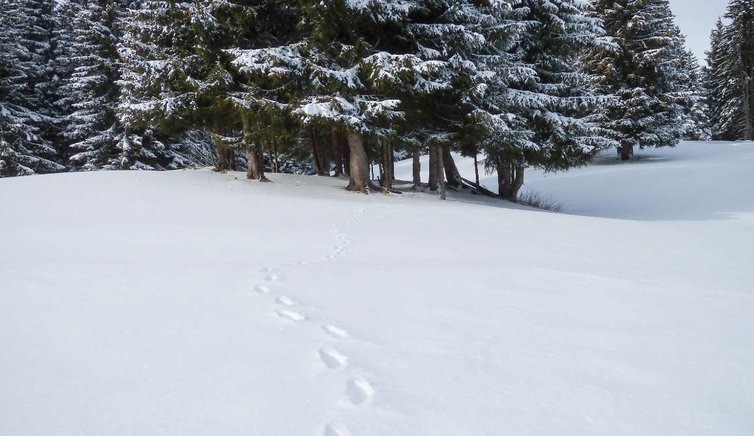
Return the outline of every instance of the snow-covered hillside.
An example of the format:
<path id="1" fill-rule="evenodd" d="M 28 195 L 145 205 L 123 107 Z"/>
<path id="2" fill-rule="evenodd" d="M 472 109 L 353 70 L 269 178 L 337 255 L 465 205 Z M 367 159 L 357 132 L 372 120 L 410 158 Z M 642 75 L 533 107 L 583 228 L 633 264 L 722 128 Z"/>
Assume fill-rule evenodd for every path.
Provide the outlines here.
<path id="1" fill-rule="evenodd" d="M 342 179 L 272 175 L 273 184 L 250 183 L 240 174 L 219 174 L 206 170 L 156 173 L 107 172 L 0 179 L 0 435 L 202 435 L 381 436 L 578 435 L 747 435 L 754 425 L 754 144 L 706 143 L 641 153 L 642 160 L 622 165 L 607 157 L 589 168 L 554 175 L 529 174 L 527 186 L 562 203 L 564 213 L 553 214 L 459 193 L 443 203 L 430 194 L 363 195 L 344 192 Z M 458 164 L 468 177 L 473 173 L 466 160 Z"/>

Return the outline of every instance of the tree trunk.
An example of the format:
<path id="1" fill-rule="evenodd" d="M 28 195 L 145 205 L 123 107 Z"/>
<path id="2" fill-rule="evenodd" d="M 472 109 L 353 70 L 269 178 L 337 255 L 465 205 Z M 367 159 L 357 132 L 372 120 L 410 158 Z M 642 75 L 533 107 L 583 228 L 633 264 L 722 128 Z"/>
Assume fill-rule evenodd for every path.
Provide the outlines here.
<path id="1" fill-rule="evenodd" d="M 217 155 L 216 171 L 220 172 L 224 172 L 229 171 L 234 169 L 235 154 L 232 148 L 225 143 L 225 142 L 221 140 L 217 140 Z"/>
<path id="2" fill-rule="evenodd" d="M 475 153 L 474 158 L 475 177 L 475 181 L 478 188 L 480 185 L 480 179 L 478 163 L 478 153 Z"/>
<path id="3" fill-rule="evenodd" d="M 310 128 L 310 137 L 312 150 L 315 164 L 315 168 L 318 176 L 330 176 L 329 168 L 329 164 L 327 160 L 326 151 L 319 138 L 314 128 Z"/>
<path id="4" fill-rule="evenodd" d="M 508 163 L 499 163 L 497 170 L 498 174 L 499 196 L 504 199 L 514 202 L 517 202 L 518 193 L 523 185 L 524 179 L 524 167 L 520 166 L 515 166 Z"/>
<path id="5" fill-rule="evenodd" d="M 389 143 L 382 146 L 382 182 L 381 186 L 384 192 L 385 190 L 387 192 L 393 189 L 394 173 L 393 150 L 391 143 L 390 145 Z"/>
<path id="6" fill-rule="evenodd" d="M 271 170 L 274 173 L 280 173 L 279 166 L 279 157 L 278 146 L 271 142 L 268 145 L 268 150 L 270 154 Z"/>
<path id="7" fill-rule="evenodd" d="M 346 190 L 367 193 L 369 169 L 369 164 L 365 147 L 364 139 L 361 134 L 355 133 L 349 133 L 347 138 L 348 142 L 350 158 L 349 159 L 349 184 Z"/>
<path id="8" fill-rule="evenodd" d="M 436 151 L 437 157 L 438 179 L 440 192 L 440 196 L 441 200 L 446 200 L 446 189 L 445 174 L 444 157 L 444 153 L 441 149 Z"/>
<path id="9" fill-rule="evenodd" d="M 216 138 L 217 158 L 215 170 L 219 172 L 224 172 L 235 169 L 235 152 L 225 141 L 219 138 L 220 137 L 228 136 L 227 129 L 219 122 L 215 123 L 214 133 L 219 137 Z"/>
<path id="10" fill-rule="evenodd" d="M 429 178 L 428 182 L 430 191 L 435 191 L 438 189 L 439 177 L 439 164 L 438 166 L 439 154 L 436 146 L 429 146 Z"/>
<path id="11" fill-rule="evenodd" d="M 630 160 L 632 155 L 633 155 L 633 145 L 625 143 L 621 145 L 620 150 L 620 158 L 622 161 L 626 161 Z"/>
<path id="12" fill-rule="evenodd" d="M 446 177 L 448 186 L 455 188 L 459 188 L 463 185 L 463 181 L 459 171 L 454 161 L 450 148 L 446 146 L 442 148 L 443 157 L 442 159 L 444 170 Z"/>
<path id="13" fill-rule="evenodd" d="M 264 165 L 262 156 L 259 150 L 259 145 L 254 145 L 252 137 L 251 121 L 248 115 L 242 114 L 243 141 L 246 147 L 247 153 L 247 178 L 253 180 L 264 182 L 269 182 L 270 180 L 264 175 Z"/>
<path id="14" fill-rule="evenodd" d="M 247 148 L 247 162 L 248 160 L 247 178 L 252 180 L 256 180 L 262 182 L 271 182 L 264 173 L 264 167 L 262 154 L 252 148 Z"/>
<path id="15" fill-rule="evenodd" d="M 420 152 L 417 150 L 413 152 L 412 160 L 413 158 L 413 187 L 418 189 L 421 185 L 421 173 Z"/>
<path id="16" fill-rule="evenodd" d="M 348 147 L 347 139 L 341 131 L 334 126 L 331 131 L 332 139 L 332 145 L 335 167 L 334 172 L 334 176 L 338 177 L 345 174 L 345 169 L 344 169 L 346 158 L 346 150 Z"/>

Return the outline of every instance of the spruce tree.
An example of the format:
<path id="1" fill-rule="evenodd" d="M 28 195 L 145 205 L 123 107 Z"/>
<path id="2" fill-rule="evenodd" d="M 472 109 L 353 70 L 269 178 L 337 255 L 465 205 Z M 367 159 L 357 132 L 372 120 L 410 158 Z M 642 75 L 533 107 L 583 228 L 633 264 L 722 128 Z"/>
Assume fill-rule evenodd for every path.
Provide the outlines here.
<path id="1" fill-rule="evenodd" d="M 117 41 L 114 29 L 116 22 L 116 4 L 111 0 L 88 1 L 74 21 L 73 55 L 71 59 L 73 71 L 67 81 L 65 88 L 72 111 L 67 118 L 68 122 L 63 134 L 73 152 L 70 158 L 71 164 L 77 169 L 91 170 L 118 167 L 116 143 L 121 132 L 115 116 L 118 93 L 116 82 L 118 74 L 118 64 L 116 47 Z"/>
<path id="2" fill-rule="evenodd" d="M 707 68 L 704 78 L 705 87 L 709 106 L 709 115 L 711 127 L 712 138 L 719 140 L 730 140 L 739 139 L 741 132 L 741 121 L 742 115 L 740 94 L 737 90 L 738 86 L 733 66 L 737 65 L 739 60 L 729 57 L 730 47 L 728 40 L 728 31 L 720 18 L 710 36 L 710 48 L 707 52 Z"/>
<path id="3" fill-rule="evenodd" d="M 684 88 L 687 103 L 684 114 L 683 138 L 688 140 L 701 141 L 707 141 L 711 139 L 710 121 L 708 117 L 709 113 L 709 107 L 704 84 L 704 71 L 699 65 L 697 58 L 691 51 L 687 50 L 683 53 L 682 61 L 682 65 L 685 77 L 684 84 Z"/>
<path id="4" fill-rule="evenodd" d="M 487 147 L 488 165 L 493 164 L 498 173 L 500 196 L 515 201 L 524 180 L 524 168 L 536 167 L 548 170 L 562 170 L 585 164 L 600 150 L 614 144 L 594 120 L 594 113 L 604 99 L 592 94 L 591 83 L 592 77 L 580 70 L 580 57 L 585 51 L 609 47 L 600 20 L 589 16 L 591 9 L 588 4 L 561 0 L 523 0 L 514 7 L 511 16 L 524 25 L 512 50 L 519 56 L 524 67 L 508 77 L 508 89 L 505 93 L 505 105 L 512 114 L 516 115 L 518 128 L 526 131 L 526 135 L 521 135 L 519 141 L 501 141 Z"/>
<path id="5" fill-rule="evenodd" d="M 72 94 L 68 88 L 68 84 L 75 67 L 73 60 L 77 53 L 75 38 L 74 24 L 82 12 L 84 3 L 80 0 L 61 0 L 56 2 L 53 12 L 53 24 L 52 70 L 53 74 L 52 91 L 49 96 L 53 105 L 53 122 L 55 135 L 54 140 L 62 163 L 66 165 L 70 155 L 69 142 L 63 132 L 68 126 L 70 121 L 69 115 L 74 112 Z"/>
<path id="6" fill-rule="evenodd" d="M 614 139 L 620 143 L 619 153 L 622 160 L 629 160 L 635 148 L 673 146 L 677 144 L 682 132 L 684 106 L 688 104 L 683 88 L 683 70 L 682 66 L 683 38 L 676 25 L 667 0 L 597 0 L 595 6 L 598 14 L 604 21 L 607 32 L 619 46 L 617 50 L 606 49 L 592 52 L 589 57 L 589 71 L 601 76 L 600 92 L 615 97 L 611 104 L 606 105 L 606 127 L 614 132 Z"/>
<path id="7" fill-rule="evenodd" d="M 735 107 L 740 104 L 741 115 L 740 125 L 742 138 L 746 140 L 754 140 L 754 0 L 731 0 L 725 16 L 731 21 L 724 34 L 725 58 L 724 63 L 731 87 L 738 96 L 729 98 L 730 102 L 729 107 L 724 115 L 733 114 Z M 740 99 L 740 103 L 735 102 Z"/>
<path id="8" fill-rule="evenodd" d="M 193 53 L 194 35 L 192 31 L 191 15 L 192 1 L 142 1 L 131 10 L 119 50 L 122 65 L 120 71 L 120 94 L 117 114 L 124 131 L 117 144 L 119 152 L 111 167 L 126 169 L 163 169 L 178 168 L 188 165 L 190 161 L 179 144 L 170 139 L 179 137 L 187 131 L 194 121 L 196 95 L 191 84 L 191 72 L 198 59 Z"/>
<path id="9" fill-rule="evenodd" d="M 41 0 L 7 0 L 0 3 L 0 85 L 0 135 L 2 139 L 0 149 L 0 176 L 11 176 L 62 171 L 66 168 L 58 163 L 58 154 L 51 141 L 53 133 L 50 98 L 52 79 L 50 67 L 52 28 L 52 2 Z"/>

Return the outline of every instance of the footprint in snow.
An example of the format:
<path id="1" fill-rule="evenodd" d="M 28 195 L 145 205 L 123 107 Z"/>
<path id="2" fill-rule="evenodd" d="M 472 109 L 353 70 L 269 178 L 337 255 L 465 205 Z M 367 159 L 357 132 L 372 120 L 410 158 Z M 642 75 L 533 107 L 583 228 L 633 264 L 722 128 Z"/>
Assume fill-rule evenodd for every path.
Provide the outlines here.
<path id="1" fill-rule="evenodd" d="M 347 426 L 341 423 L 334 422 L 327 425 L 324 431 L 323 436 L 351 436 L 351 433 Z"/>
<path id="2" fill-rule="evenodd" d="M 262 285 L 258 285 L 253 289 L 259 294 L 267 294 L 270 292 L 270 288 L 266 286 Z"/>
<path id="3" fill-rule="evenodd" d="M 369 381 L 362 377 L 357 377 L 348 381 L 346 392 L 351 403 L 356 405 L 360 405 L 370 400 L 373 396 L 375 392 Z"/>
<path id="4" fill-rule="evenodd" d="M 331 369 L 336 369 L 344 367 L 348 365 L 348 358 L 336 350 L 332 348 L 324 348 L 319 350 L 319 354 L 320 358 L 327 367 Z"/>
<path id="5" fill-rule="evenodd" d="M 265 281 L 270 282 L 278 281 L 280 278 L 278 275 L 274 274 L 268 274 L 264 279 Z"/>
<path id="6" fill-rule="evenodd" d="M 329 324 L 327 324 L 322 326 L 322 329 L 329 335 L 337 339 L 343 339 L 348 338 L 348 334 L 346 330 L 337 327 Z"/>
<path id="7" fill-rule="evenodd" d="M 305 319 L 303 315 L 295 311 L 287 309 L 279 309 L 275 311 L 278 316 L 285 319 L 292 321 L 301 321 Z"/>
<path id="8" fill-rule="evenodd" d="M 273 268 L 267 267 L 262 267 L 264 268 L 260 268 L 259 271 L 261 273 L 269 273 L 273 272 Z"/>
<path id="9" fill-rule="evenodd" d="M 281 296 L 276 298 L 275 302 L 280 305 L 285 306 L 292 306 L 296 303 L 293 300 L 288 297 L 284 296 Z"/>

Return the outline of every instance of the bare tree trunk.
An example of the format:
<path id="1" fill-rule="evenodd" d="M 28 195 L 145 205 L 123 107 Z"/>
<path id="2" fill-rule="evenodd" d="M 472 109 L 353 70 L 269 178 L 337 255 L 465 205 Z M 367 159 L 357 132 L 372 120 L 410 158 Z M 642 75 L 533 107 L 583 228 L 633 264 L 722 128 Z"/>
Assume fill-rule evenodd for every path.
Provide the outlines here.
<path id="1" fill-rule="evenodd" d="M 524 166 L 517 166 L 507 163 L 499 163 L 497 168 L 498 174 L 499 194 L 501 198 L 514 202 L 517 202 L 518 193 L 523 185 L 524 179 Z"/>
<path id="2" fill-rule="evenodd" d="M 264 165 L 262 156 L 259 150 L 259 145 L 254 145 L 252 137 L 251 120 L 247 115 L 242 114 L 243 140 L 247 150 L 247 178 L 253 180 L 264 182 L 269 182 L 270 180 L 264 175 Z"/>
<path id="3" fill-rule="evenodd" d="M 440 196 L 441 200 L 446 200 L 446 191 L 445 172 L 443 151 L 438 149 L 436 153 L 437 155 L 438 181 L 439 181 Z"/>
<path id="4" fill-rule="evenodd" d="M 361 134 L 355 133 L 349 133 L 347 139 L 348 141 L 350 157 L 349 162 L 349 184 L 346 190 L 367 193 L 369 169 L 369 164 L 365 146 L 364 139 Z"/>
<path id="5" fill-rule="evenodd" d="M 329 165 L 327 158 L 326 151 L 319 138 L 315 130 L 312 126 L 310 129 L 310 137 L 315 166 L 318 176 L 329 176 Z"/>
<path id="6" fill-rule="evenodd" d="M 235 152 L 225 141 L 219 138 L 216 138 L 217 157 L 217 161 L 214 169 L 219 172 L 225 172 L 234 169 L 235 159 Z M 227 136 L 226 128 L 218 121 L 215 125 L 214 132 L 217 136 Z"/>
<path id="7" fill-rule="evenodd" d="M 442 160 L 448 186 L 456 188 L 463 186 L 463 181 L 459 171 L 454 161 L 450 148 L 446 146 L 442 148 L 442 154 L 443 152 Z"/>
<path id="8" fill-rule="evenodd" d="M 633 155 L 633 145 L 627 143 L 623 143 L 620 148 L 620 158 L 622 161 L 626 161 L 630 160 L 632 155 Z"/>
<path id="9" fill-rule="evenodd" d="M 418 189 L 421 185 L 421 171 L 420 152 L 417 150 L 413 152 L 412 160 L 413 158 L 413 187 Z"/>
<path id="10" fill-rule="evenodd" d="M 478 153 L 475 153 L 474 157 L 475 177 L 475 181 L 478 188 L 480 185 L 480 179 L 478 163 Z"/>
<path id="11" fill-rule="evenodd" d="M 221 140 L 217 140 L 217 150 L 218 156 L 216 166 L 216 171 L 221 172 L 229 171 L 234 169 L 235 154 L 232 148 L 225 143 L 225 142 Z"/>
<path id="12" fill-rule="evenodd" d="M 381 166 L 382 168 L 381 173 L 382 181 L 381 186 L 384 191 L 389 191 L 393 188 L 394 172 L 394 166 L 392 157 L 393 153 L 392 145 L 388 143 L 382 146 L 382 161 Z"/>
<path id="13" fill-rule="evenodd" d="M 247 150 L 247 162 L 248 160 L 247 178 L 252 180 L 256 180 L 262 182 L 271 182 L 266 176 L 264 172 L 264 167 L 262 154 L 258 151 L 254 150 L 252 147 Z"/>
<path id="14" fill-rule="evenodd" d="M 340 130 L 335 127 L 333 127 L 331 131 L 332 139 L 332 144 L 335 166 L 334 176 L 338 177 L 345 174 L 344 166 L 345 166 L 346 149 L 348 148 L 347 140 L 344 134 Z"/>
<path id="15" fill-rule="evenodd" d="M 278 146 L 272 142 L 268 144 L 268 149 L 270 154 L 271 168 L 272 173 L 280 173 L 279 164 L 279 157 Z"/>
<path id="16" fill-rule="evenodd" d="M 523 185 L 524 181 L 524 175 L 525 167 L 521 166 L 515 166 L 515 177 L 513 183 L 513 187 L 511 195 L 513 201 L 518 203 L 518 194 Z"/>
<path id="17" fill-rule="evenodd" d="M 439 167 L 438 163 L 439 159 L 439 154 L 436 146 L 429 146 L 429 178 L 428 182 L 430 191 L 435 191 L 438 189 L 439 177 Z"/>

